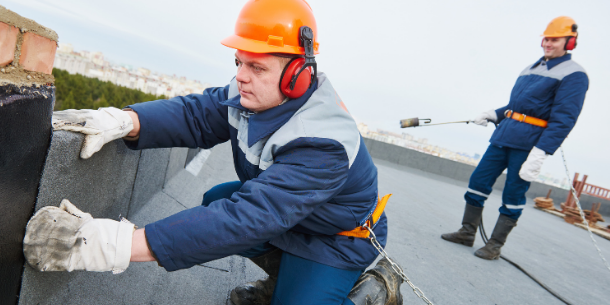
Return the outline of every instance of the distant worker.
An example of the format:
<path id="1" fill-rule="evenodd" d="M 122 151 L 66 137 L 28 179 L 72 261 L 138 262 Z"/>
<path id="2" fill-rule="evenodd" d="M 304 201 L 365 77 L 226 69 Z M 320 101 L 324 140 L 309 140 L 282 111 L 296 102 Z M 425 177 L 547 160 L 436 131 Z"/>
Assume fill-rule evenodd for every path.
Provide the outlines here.
<path id="1" fill-rule="evenodd" d="M 576 47 L 577 33 L 577 25 L 571 17 L 558 17 L 551 21 L 544 32 L 542 42 L 544 56 L 532 65 L 528 65 L 521 73 L 513 87 L 508 105 L 498 109 L 484 112 L 474 119 L 475 123 L 484 126 L 490 121 L 498 125 L 490 140 L 490 145 L 472 175 L 465 196 L 466 204 L 461 227 L 457 232 L 444 234 L 440 237 L 446 240 L 472 247 L 474 243 L 476 233 L 481 220 L 484 203 L 492 191 L 492 187 L 499 175 L 507 168 L 506 182 L 502 195 L 502 205 L 499 210 L 500 214 L 493 232 L 487 244 L 475 252 L 476 256 L 487 260 L 498 259 L 508 236 L 521 214 L 526 202 L 525 194 L 532 182 L 538 177 L 544 160 L 558 149 L 573 128 L 582 109 L 589 82 L 586 72 L 582 67 L 572 60 L 569 51 Z"/>
<path id="2" fill-rule="evenodd" d="M 249 0 L 242 9 L 235 27 L 235 34 L 223 40 L 222 45 L 235 49 L 236 76 L 227 86 L 207 89 L 202 93 L 132 105 L 126 109 L 72 110 L 56 112 L 53 118 L 54 129 L 75 131 L 88 134 L 80 154 L 86 159 L 108 142 L 122 138 L 130 149 L 177 147 L 208 148 L 231 140 L 235 170 L 240 180 L 217 185 L 206 192 L 201 206 L 183 211 L 134 231 L 133 224 L 105 219 L 94 219 L 66 200 L 58 207 L 46 207 L 37 212 L 29 222 L 24 243 L 24 252 L 30 265 L 40 271 L 65 271 L 78 270 L 122 272 L 131 262 L 155 261 L 168 271 L 175 271 L 236 254 L 249 258 L 269 275 L 267 279 L 245 284 L 232 290 L 229 300 L 236 304 L 402 304 L 400 288 L 402 280 L 385 258 L 363 275 L 364 270 L 375 261 L 379 253 L 367 237 L 370 227 L 384 247 L 387 239 L 387 218 L 382 212 L 386 201 L 378 199 L 377 170 L 353 120 L 325 74 L 318 72 L 314 54 L 318 54 L 317 27 L 312 10 L 304 0 Z"/>

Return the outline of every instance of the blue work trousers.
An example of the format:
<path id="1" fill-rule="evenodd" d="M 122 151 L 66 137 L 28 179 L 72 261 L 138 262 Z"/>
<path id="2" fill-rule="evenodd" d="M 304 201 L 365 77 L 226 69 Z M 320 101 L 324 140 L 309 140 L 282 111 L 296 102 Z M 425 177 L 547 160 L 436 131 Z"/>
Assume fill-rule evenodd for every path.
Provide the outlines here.
<path id="1" fill-rule="evenodd" d="M 499 209 L 500 213 L 517 220 L 521 214 L 526 202 L 525 194 L 531 183 L 524 180 L 518 175 L 521 167 L 529 155 L 530 151 L 490 145 L 470 178 L 468 189 L 465 195 L 466 203 L 478 207 L 483 207 L 485 201 L 492 191 L 492 188 L 497 178 L 507 169 L 506 183 L 502 195 L 502 205 Z"/>
<path id="2" fill-rule="evenodd" d="M 277 281 L 271 305 L 283 305 L 292 304 L 296 305 L 315 304 L 334 304 L 355 305 L 346 298 L 358 278 L 364 270 L 345 270 L 322 264 L 293 255 L 289 253 L 283 252 Z M 204 194 L 202 205 L 207 206 L 213 201 L 223 198 L 228 198 L 243 185 L 240 181 L 222 183 L 212 188 Z M 267 242 L 238 254 L 245 257 L 252 258 L 262 255 L 277 248 Z"/>

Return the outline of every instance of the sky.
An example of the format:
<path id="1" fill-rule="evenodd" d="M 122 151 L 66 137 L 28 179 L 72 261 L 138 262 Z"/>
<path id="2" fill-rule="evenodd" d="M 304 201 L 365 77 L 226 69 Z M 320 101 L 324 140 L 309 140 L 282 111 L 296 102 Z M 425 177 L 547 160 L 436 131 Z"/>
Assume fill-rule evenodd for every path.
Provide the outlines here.
<path id="1" fill-rule="evenodd" d="M 512 88 L 520 72 L 542 56 L 540 36 L 552 18 L 564 15 L 574 18 L 579 26 L 578 46 L 573 53 L 573 59 L 586 69 L 590 82 L 584 108 L 575 127 L 563 145 L 571 176 L 576 172 L 589 175 L 587 182 L 610 189 L 610 143 L 608 135 L 610 122 L 607 118 L 610 111 L 610 40 L 604 38 L 610 28 L 610 1 L 517 0 L 507 1 L 466 0 L 418 1 L 309 0 L 317 21 L 320 54 L 316 58 L 320 72 L 325 72 L 355 119 L 368 125 L 373 130 L 378 128 L 399 133 L 406 132 L 416 137 L 428 138 L 430 143 L 458 152 L 484 154 L 494 127 L 469 124 L 400 129 L 398 120 L 411 117 L 431 118 L 433 123 L 474 119 L 480 112 L 506 106 Z M 246 0 L 200 1 L 176 0 L 113 0 L 97 1 L 67 0 L 4 0 L 1 5 L 56 31 L 60 42 L 72 44 L 76 50 L 100 51 L 112 62 L 147 68 L 157 72 L 182 76 L 219 86 L 227 85 L 235 74 L 234 51 L 220 44 L 220 40 L 232 34 L 237 16 Z M 542 173 L 550 173 L 559 178 L 566 176 L 559 149 L 543 166 Z"/>

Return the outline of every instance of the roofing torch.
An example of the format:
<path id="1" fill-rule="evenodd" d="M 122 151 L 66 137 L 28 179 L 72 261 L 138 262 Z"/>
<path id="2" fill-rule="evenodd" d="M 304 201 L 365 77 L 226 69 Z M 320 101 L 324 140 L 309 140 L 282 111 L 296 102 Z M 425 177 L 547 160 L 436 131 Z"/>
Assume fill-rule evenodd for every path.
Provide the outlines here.
<path id="1" fill-rule="evenodd" d="M 430 124 L 431 123 L 431 119 L 420 119 L 416 117 L 412 118 L 400 120 L 400 127 L 403 128 L 423 126 L 431 126 L 436 125 L 453 124 L 464 123 L 468 124 L 473 121 L 472 120 L 460 121 L 449 122 Z M 424 125 L 420 125 L 420 121 L 423 121 Z"/>

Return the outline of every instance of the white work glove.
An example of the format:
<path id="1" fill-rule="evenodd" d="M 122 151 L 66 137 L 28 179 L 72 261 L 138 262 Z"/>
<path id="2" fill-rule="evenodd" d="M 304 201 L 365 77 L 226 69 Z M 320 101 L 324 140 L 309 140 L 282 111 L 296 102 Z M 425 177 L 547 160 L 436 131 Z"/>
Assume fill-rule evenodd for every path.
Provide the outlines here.
<path id="1" fill-rule="evenodd" d="M 534 147 L 530 152 L 525 162 L 523 163 L 519 172 L 519 176 L 524 180 L 530 182 L 534 181 L 540 173 L 543 163 L 547 156 L 546 152 L 536 147 Z"/>
<path id="2" fill-rule="evenodd" d="M 82 212 L 66 199 L 63 199 L 59 207 L 48 206 L 41 209 L 31 218 L 27 224 L 23 250 L 27 262 L 38 271 L 71 271 L 76 270 L 99 271 L 111 271 L 115 274 L 123 272 L 129 265 L 131 257 L 132 238 L 135 226 L 124 219 L 120 222 L 108 219 L 94 219 L 90 214 Z"/>
<path id="3" fill-rule="evenodd" d="M 475 124 L 483 126 L 487 126 L 488 122 L 488 121 L 497 122 L 497 115 L 494 109 L 483 112 L 484 113 L 479 114 L 474 120 L 471 121 L 475 123 Z"/>
<path id="4" fill-rule="evenodd" d="M 133 129 L 133 121 L 126 111 L 111 107 L 94 110 L 72 110 L 57 111 L 53 113 L 52 121 L 53 129 L 79 132 L 86 135 L 80 155 L 82 159 L 87 159 L 102 148 L 103 145 L 114 140 L 124 137 Z"/>

